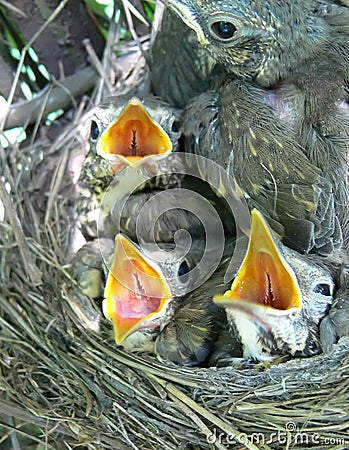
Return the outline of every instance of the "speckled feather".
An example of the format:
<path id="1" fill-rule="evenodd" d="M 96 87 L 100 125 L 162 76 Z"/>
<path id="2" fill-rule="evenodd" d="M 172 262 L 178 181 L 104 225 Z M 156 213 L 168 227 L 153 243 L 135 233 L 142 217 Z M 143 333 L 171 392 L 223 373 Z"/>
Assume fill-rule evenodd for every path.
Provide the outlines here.
<path id="1" fill-rule="evenodd" d="M 213 91 L 202 94 L 189 103 L 184 114 L 182 126 L 187 150 L 208 157 L 222 165 L 233 175 L 245 194 L 251 205 L 260 209 L 268 216 L 274 229 L 285 238 L 285 242 L 302 252 L 316 252 L 328 255 L 341 246 L 341 232 L 335 212 L 333 188 L 330 182 L 321 176 L 321 170 L 312 164 L 299 146 L 292 130 L 287 126 L 287 121 L 277 117 L 272 108 L 261 100 L 262 94 L 259 88 L 235 79 L 229 80 L 221 87 L 220 94 Z"/>
<path id="2" fill-rule="evenodd" d="M 211 84 L 210 78 L 213 74 L 215 69 L 215 62 L 207 51 L 198 42 L 195 33 L 183 23 L 181 19 L 168 8 L 164 9 L 161 3 L 157 1 L 156 8 L 156 24 L 153 28 L 153 33 L 150 54 L 150 75 L 152 83 L 152 88 L 154 93 L 174 105 L 183 108 L 189 100 L 197 94 L 206 90 Z"/>
<path id="3" fill-rule="evenodd" d="M 302 239 L 305 251 L 313 250 L 330 255 L 334 248 L 340 247 L 338 220 L 344 236 L 344 242 L 348 247 L 349 227 L 347 202 L 348 196 L 349 110 L 348 102 L 349 58 L 349 13 L 347 2 L 319 0 L 304 1 L 260 1 L 163 0 L 195 31 L 201 44 L 225 70 L 232 73 L 216 90 L 217 111 L 209 113 L 216 123 L 194 135 L 191 130 L 207 120 L 207 109 L 204 113 L 200 98 L 187 111 L 183 131 L 202 146 L 199 152 L 227 165 L 229 157 L 232 170 L 242 181 L 242 187 L 249 196 L 260 190 L 259 201 L 264 196 L 269 197 L 267 206 L 260 204 L 264 211 L 278 220 L 278 198 L 282 191 L 278 176 L 293 181 L 284 183 L 290 195 L 287 214 L 293 216 L 295 201 L 290 192 L 294 184 L 311 186 L 301 196 L 305 215 L 309 239 Z M 294 231 L 290 220 L 282 232 L 290 237 L 301 228 L 296 220 Z M 218 36 L 219 23 L 224 24 L 223 31 L 231 34 Z M 191 118 L 198 123 L 186 128 Z M 321 230 L 318 222 L 323 215 Z M 277 205 L 276 212 L 270 208 Z M 211 139 L 212 127 L 215 131 Z"/>

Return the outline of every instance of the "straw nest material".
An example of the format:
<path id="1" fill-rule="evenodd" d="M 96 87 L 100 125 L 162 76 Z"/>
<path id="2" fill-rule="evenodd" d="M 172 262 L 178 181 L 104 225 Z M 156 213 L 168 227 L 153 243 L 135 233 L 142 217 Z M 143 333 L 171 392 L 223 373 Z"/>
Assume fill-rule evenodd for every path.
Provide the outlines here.
<path id="1" fill-rule="evenodd" d="M 349 371 L 348 338 L 343 338 L 330 353 L 307 359 L 296 359 L 269 366 L 250 365 L 222 368 L 181 368 L 157 361 L 155 357 L 126 354 L 112 342 L 111 325 L 100 315 L 100 306 L 82 296 L 70 276 L 66 265 L 76 213 L 76 179 L 71 166 L 84 144 L 83 133 L 78 132 L 91 102 L 83 100 L 78 108 L 68 113 L 69 123 L 60 122 L 59 136 L 50 142 L 43 126 L 33 142 L 1 149 L 1 197 L 6 215 L 0 223 L 1 260 L 0 323 L 1 337 L 0 409 L 4 433 L 0 440 L 4 446 L 10 435 L 20 448 L 23 437 L 42 448 L 138 449 L 148 449 L 303 448 L 341 449 L 349 447 Z"/>

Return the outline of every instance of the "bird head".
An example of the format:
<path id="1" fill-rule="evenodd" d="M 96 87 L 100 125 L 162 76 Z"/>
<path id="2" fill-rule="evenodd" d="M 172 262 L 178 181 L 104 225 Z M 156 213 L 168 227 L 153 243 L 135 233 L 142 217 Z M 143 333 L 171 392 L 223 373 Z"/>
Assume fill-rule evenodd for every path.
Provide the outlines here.
<path id="1" fill-rule="evenodd" d="M 259 359 L 269 359 L 266 355 L 275 354 L 309 355 L 319 351 L 318 336 L 318 323 L 325 314 L 332 299 L 334 285 L 331 273 L 327 269 L 316 264 L 305 255 L 301 255 L 285 246 L 281 243 L 274 240 L 269 227 L 262 215 L 255 208 L 251 213 L 251 231 L 248 249 L 230 289 L 223 295 L 214 296 L 214 303 L 225 307 L 228 320 L 238 331 L 244 348 L 244 356 Z"/>
<path id="2" fill-rule="evenodd" d="M 225 66 L 227 70 L 244 77 L 254 78 L 261 84 L 267 86 L 273 84 L 286 75 L 289 70 L 317 49 L 318 43 L 322 38 L 321 30 L 323 22 L 315 8 L 312 2 L 306 2 L 299 0 L 286 0 L 282 2 L 274 0 L 267 1 L 259 0 L 161 0 L 179 15 L 186 24 L 196 32 L 199 42 L 206 47 L 214 59 Z"/>
<path id="3" fill-rule="evenodd" d="M 176 143 L 179 137 L 176 114 L 168 105 L 153 97 L 148 97 L 142 100 L 137 97 L 111 97 L 96 108 L 95 113 L 91 121 L 90 138 L 91 147 L 95 147 L 96 153 L 109 162 L 115 174 L 123 168 L 151 157 L 162 158 L 174 150 L 172 143 Z"/>
<path id="4" fill-rule="evenodd" d="M 176 299 L 187 292 L 188 277 L 186 275 L 189 270 L 189 263 L 186 257 L 180 258 L 174 261 L 170 258 L 163 263 L 156 260 L 156 252 L 150 253 L 134 243 L 124 235 L 118 234 L 115 239 L 115 249 L 104 292 L 103 311 L 105 316 L 113 322 L 115 340 L 118 345 L 125 345 L 124 341 L 137 332 L 141 331 L 149 334 L 153 337 L 170 321 L 174 313 Z M 138 345 L 133 342 L 130 347 Z"/>

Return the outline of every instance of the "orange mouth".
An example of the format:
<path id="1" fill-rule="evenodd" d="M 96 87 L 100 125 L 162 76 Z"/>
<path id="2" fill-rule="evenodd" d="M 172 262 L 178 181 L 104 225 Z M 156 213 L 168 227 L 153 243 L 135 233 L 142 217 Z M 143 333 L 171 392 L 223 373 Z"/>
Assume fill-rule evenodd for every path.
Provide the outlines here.
<path id="1" fill-rule="evenodd" d="M 165 313 L 168 303 L 171 298 L 171 291 L 164 277 L 158 268 L 144 257 L 134 244 L 127 238 L 119 233 L 115 239 L 115 251 L 111 269 L 108 275 L 104 295 L 103 309 L 105 316 L 113 322 L 115 339 L 116 343 L 120 344 L 130 335 L 136 331 L 145 328 L 149 329 L 157 326 L 156 319 L 160 317 Z"/>
<path id="2" fill-rule="evenodd" d="M 262 215 L 255 208 L 251 213 L 251 231 L 249 244 L 247 252 L 236 277 L 233 282 L 230 290 L 226 291 L 223 296 L 215 296 L 213 300 L 216 303 L 226 307 L 231 307 L 235 306 L 245 309 L 251 310 L 253 305 L 263 306 L 271 311 L 288 312 L 301 309 L 302 303 L 302 298 L 298 282 L 292 268 L 288 264 L 280 253 L 275 243 L 268 225 Z"/>
<path id="3" fill-rule="evenodd" d="M 172 144 L 170 138 L 160 125 L 153 120 L 137 97 L 133 97 L 117 119 L 104 131 L 97 143 L 97 153 L 110 160 L 121 158 L 125 165 L 131 165 L 144 158 L 156 155 L 164 155 L 172 151 Z"/>

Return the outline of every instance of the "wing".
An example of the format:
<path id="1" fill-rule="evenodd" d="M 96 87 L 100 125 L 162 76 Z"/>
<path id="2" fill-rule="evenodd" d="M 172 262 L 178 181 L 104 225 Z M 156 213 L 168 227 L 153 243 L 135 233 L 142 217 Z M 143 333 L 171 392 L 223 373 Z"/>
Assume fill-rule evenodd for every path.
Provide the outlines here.
<path id="1" fill-rule="evenodd" d="M 288 98 L 297 94 L 288 91 L 276 93 L 237 79 L 231 78 L 225 81 L 218 92 L 211 91 L 200 95 L 191 101 L 185 111 L 183 121 L 183 134 L 186 140 L 186 150 L 208 157 L 224 167 L 232 175 L 243 192 L 250 206 L 259 209 L 268 219 L 274 230 L 284 238 L 284 242 L 301 252 L 317 252 L 327 255 L 341 246 L 341 231 L 335 206 L 334 188 L 331 181 L 321 176 L 321 170 L 311 162 L 298 142 L 291 125 L 294 118 L 294 109 Z M 209 179 L 211 174 L 207 173 L 202 175 Z"/>

